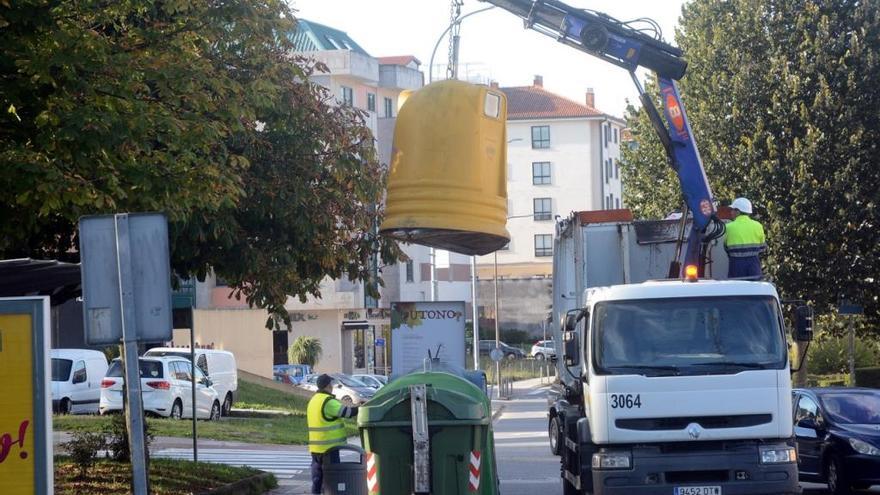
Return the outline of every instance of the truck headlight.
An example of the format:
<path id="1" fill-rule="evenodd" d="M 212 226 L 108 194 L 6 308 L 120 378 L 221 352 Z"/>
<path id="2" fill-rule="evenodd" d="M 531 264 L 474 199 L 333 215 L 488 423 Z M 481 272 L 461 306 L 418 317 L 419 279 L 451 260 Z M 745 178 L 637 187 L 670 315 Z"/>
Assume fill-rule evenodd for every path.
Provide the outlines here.
<path id="1" fill-rule="evenodd" d="M 880 456 L 880 449 L 866 442 L 853 438 L 849 438 L 848 441 L 852 448 L 857 452 L 861 454 L 875 456 Z"/>
<path id="2" fill-rule="evenodd" d="M 632 460 L 630 452 L 599 452 L 592 455 L 592 468 L 599 470 L 632 469 Z"/>
<path id="3" fill-rule="evenodd" d="M 779 447 L 773 446 L 775 447 L 760 447 L 760 464 L 767 464 L 792 463 L 797 461 L 797 457 L 795 448 L 789 446 Z"/>

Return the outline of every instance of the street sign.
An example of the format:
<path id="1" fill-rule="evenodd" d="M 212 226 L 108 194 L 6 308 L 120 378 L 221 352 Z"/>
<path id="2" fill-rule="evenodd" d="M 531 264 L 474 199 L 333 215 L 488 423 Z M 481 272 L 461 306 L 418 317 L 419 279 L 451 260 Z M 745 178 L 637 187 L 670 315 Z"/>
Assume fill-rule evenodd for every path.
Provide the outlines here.
<path id="1" fill-rule="evenodd" d="M 133 301 L 133 314 L 137 340 L 145 342 L 164 342 L 172 340 L 171 287 L 167 220 L 163 214 L 154 213 L 83 216 L 80 221 L 80 247 L 82 267 L 82 285 L 86 342 L 91 345 L 119 344 L 122 338 L 122 298 L 120 294 L 120 269 L 130 270 Z M 128 246 L 124 253 L 122 246 Z"/>
<path id="2" fill-rule="evenodd" d="M 48 351 L 50 339 L 50 310 L 48 297 L 25 297 L 21 298 L 0 298 L 0 381 L 3 385 L 3 392 L 0 396 L 0 485 L 4 493 L 23 494 L 53 494 L 53 458 L 51 385 L 47 370 L 51 369 Z"/>
<path id="3" fill-rule="evenodd" d="M 490 357 L 493 361 L 497 362 L 502 360 L 504 356 L 504 354 L 502 350 L 498 348 L 493 348 L 490 352 Z"/>
<path id="4" fill-rule="evenodd" d="M 381 347 L 385 346 L 385 339 L 383 338 L 376 338 L 375 340 L 375 344 L 377 347 Z"/>
<path id="5" fill-rule="evenodd" d="M 845 302 L 840 304 L 838 311 L 840 315 L 862 315 L 864 311 L 862 306 L 860 305 Z"/>

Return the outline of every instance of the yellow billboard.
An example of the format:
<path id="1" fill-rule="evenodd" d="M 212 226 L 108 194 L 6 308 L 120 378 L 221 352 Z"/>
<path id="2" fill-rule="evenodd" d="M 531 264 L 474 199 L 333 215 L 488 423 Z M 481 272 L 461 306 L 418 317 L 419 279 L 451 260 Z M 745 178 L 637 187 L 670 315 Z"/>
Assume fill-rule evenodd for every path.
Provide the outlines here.
<path id="1" fill-rule="evenodd" d="M 0 486 L 4 495 L 25 495 L 50 493 L 52 485 L 51 437 L 48 408 L 51 404 L 48 398 L 46 371 L 46 358 L 45 307 L 49 302 L 44 299 L 0 299 L 0 381 L 3 385 L 3 392 L 0 396 Z"/>

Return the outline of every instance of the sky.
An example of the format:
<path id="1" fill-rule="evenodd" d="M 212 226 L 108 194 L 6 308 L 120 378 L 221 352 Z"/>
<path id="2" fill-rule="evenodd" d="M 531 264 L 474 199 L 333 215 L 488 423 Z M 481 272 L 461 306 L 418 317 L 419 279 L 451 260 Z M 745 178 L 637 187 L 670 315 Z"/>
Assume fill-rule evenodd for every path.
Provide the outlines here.
<path id="1" fill-rule="evenodd" d="M 459 62 L 461 76 L 468 74 L 498 81 L 502 87 L 531 85 L 535 75 L 542 75 L 544 89 L 583 103 L 587 88 L 593 88 L 596 95 L 596 107 L 603 112 L 620 117 L 624 116 L 627 100 L 637 102 L 638 94 L 628 73 L 624 70 L 557 42 L 553 39 L 532 30 L 525 30 L 519 17 L 498 8 L 467 18 L 462 24 Z M 427 79 L 432 51 L 438 39 L 450 22 L 450 0 L 288 0 L 299 18 L 318 22 L 346 32 L 372 56 L 414 55 L 420 60 Z M 642 17 L 652 18 L 661 26 L 665 41 L 674 43 L 674 33 L 684 0 L 568 0 L 569 5 L 603 12 L 624 21 Z M 448 62 L 448 39 L 443 39 L 434 56 L 435 67 Z M 477 0 L 465 0 L 462 15 L 490 5 Z"/>

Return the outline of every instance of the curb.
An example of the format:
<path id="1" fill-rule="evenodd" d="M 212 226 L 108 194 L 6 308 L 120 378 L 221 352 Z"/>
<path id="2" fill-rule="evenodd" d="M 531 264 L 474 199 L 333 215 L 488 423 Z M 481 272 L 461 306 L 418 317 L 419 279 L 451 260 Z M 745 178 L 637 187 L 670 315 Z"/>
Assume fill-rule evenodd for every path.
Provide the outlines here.
<path id="1" fill-rule="evenodd" d="M 264 472 L 211 490 L 199 493 L 199 495 L 248 495 L 256 493 L 265 493 L 269 489 L 279 486 L 273 474 Z"/>
<path id="2" fill-rule="evenodd" d="M 491 421 L 494 422 L 503 412 L 505 408 L 506 404 L 500 404 L 497 410 L 492 413 Z"/>

